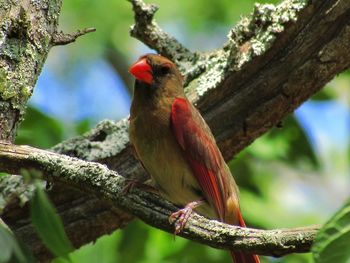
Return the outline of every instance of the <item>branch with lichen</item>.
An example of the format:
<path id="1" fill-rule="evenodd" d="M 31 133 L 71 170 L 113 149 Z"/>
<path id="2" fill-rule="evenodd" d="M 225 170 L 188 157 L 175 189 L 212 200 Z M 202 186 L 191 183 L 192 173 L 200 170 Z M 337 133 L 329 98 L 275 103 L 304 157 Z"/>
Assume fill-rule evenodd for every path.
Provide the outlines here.
<path id="1" fill-rule="evenodd" d="M 20 168 L 37 169 L 45 173 L 47 181 L 60 182 L 90 192 L 104 200 L 110 202 L 155 227 L 171 233 L 175 230 L 167 218 L 179 208 L 153 194 L 135 188 L 129 193 L 125 193 L 124 189 L 128 183 L 122 176 L 103 165 L 49 152 L 26 146 L 17 146 L 6 143 L 0 142 L 0 171 L 11 173 L 19 173 Z M 316 226 L 291 229 L 261 230 L 228 225 L 214 220 L 209 220 L 193 212 L 180 235 L 181 236 L 217 248 L 242 251 L 264 255 L 279 256 L 291 253 L 309 251 L 318 229 Z"/>

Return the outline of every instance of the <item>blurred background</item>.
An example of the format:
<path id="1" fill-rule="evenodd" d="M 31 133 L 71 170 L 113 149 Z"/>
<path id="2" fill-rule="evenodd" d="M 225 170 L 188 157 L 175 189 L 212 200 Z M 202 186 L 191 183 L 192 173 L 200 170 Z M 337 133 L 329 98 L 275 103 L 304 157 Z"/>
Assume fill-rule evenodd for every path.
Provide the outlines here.
<path id="1" fill-rule="evenodd" d="M 266 229 L 322 224 L 335 212 L 350 195 L 350 72 L 344 72 L 331 81 L 328 85 L 283 122 L 283 128 L 275 128 L 257 140 L 238 155 L 229 164 L 240 186 L 242 211 L 248 225 Z M 103 119 L 118 120 L 128 115 L 133 81 L 127 72 L 129 65 L 142 54 L 150 51 L 143 44 L 129 36 L 129 28 L 133 23 L 133 14 L 130 3 L 124 0 L 89 1 L 85 0 L 65 0 L 63 4 L 59 28 L 67 33 L 86 27 L 95 27 L 98 31 L 80 38 L 74 43 L 67 46 L 53 48 L 39 78 L 24 121 L 18 133 L 17 143 L 48 148 L 65 139 L 83 133 Z M 151 228 L 137 219 L 122 230 L 101 238 L 94 244 L 89 244 L 72 253 L 72 262 L 127 263 L 161 263 L 230 262 L 228 253 L 191 242 Z M 153 0 L 161 7 L 155 18 L 163 29 L 178 39 L 190 49 L 204 51 L 217 48 L 225 42 L 227 32 L 243 15 L 247 15 L 252 11 L 255 0 L 217 0 L 214 5 L 212 0 L 188 0 L 167 1 Z M 262 257 L 262 262 L 311 262 L 311 256 L 307 254 L 299 255 L 295 254 L 278 259 Z M 262 3 L 274 3 L 278 1 L 258 1 Z M 59 258 L 53 262 L 66 262 Z"/>

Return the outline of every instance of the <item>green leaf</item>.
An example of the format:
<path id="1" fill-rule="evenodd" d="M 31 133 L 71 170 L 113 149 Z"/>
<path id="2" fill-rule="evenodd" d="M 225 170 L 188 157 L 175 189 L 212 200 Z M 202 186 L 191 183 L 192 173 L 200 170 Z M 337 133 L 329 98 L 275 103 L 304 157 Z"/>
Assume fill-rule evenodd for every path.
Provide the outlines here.
<path id="1" fill-rule="evenodd" d="M 0 245 L 1 249 L 0 258 L 0 263 L 4 262 L 8 262 L 10 260 L 12 252 L 13 252 L 13 246 L 14 244 L 12 236 L 8 232 L 0 223 Z"/>
<path id="2" fill-rule="evenodd" d="M 27 263 L 36 262 L 34 258 L 30 252 L 17 241 L 12 233 L 0 223 L 0 246 L 1 250 L 0 257 L 0 263 L 12 262 L 13 263 Z"/>
<path id="3" fill-rule="evenodd" d="M 324 226 L 319 232 L 316 238 L 315 243 L 312 249 L 314 259 L 316 263 L 341 263 L 350 262 L 350 201 L 348 201 L 345 206 L 332 217 Z"/>
<path id="4" fill-rule="evenodd" d="M 36 181 L 35 186 L 36 186 L 34 195 L 31 201 L 31 218 L 34 225 L 39 235 L 45 244 L 50 250 L 54 255 L 59 256 L 66 257 L 73 249 L 73 248 L 66 234 L 62 223 L 53 206 L 46 195 L 40 184 Z"/>

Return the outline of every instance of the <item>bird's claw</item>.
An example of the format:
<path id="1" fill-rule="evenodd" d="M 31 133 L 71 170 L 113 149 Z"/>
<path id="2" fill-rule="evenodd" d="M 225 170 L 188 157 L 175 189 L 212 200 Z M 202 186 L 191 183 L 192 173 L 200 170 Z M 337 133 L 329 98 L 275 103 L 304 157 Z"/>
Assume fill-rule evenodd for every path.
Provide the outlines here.
<path id="1" fill-rule="evenodd" d="M 179 235 L 177 234 L 181 233 L 191 214 L 194 208 L 186 206 L 185 208 L 181 209 L 176 212 L 172 213 L 169 218 L 169 222 L 172 224 L 174 223 L 175 227 L 174 235 Z"/>
<path id="2" fill-rule="evenodd" d="M 175 228 L 174 234 L 177 235 L 180 233 L 181 233 L 189 218 L 194 209 L 200 205 L 205 201 L 201 200 L 197 200 L 199 201 L 194 201 L 187 204 L 184 208 L 177 211 L 173 213 L 169 216 L 169 221 L 172 225 L 174 222 Z"/>
<path id="3" fill-rule="evenodd" d="M 135 188 L 136 185 L 141 184 L 142 184 L 142 183 L 136 180 L 132 179 L 126 179 L 126 183 L 122 190 L 122 194 L 127 194 L 131 192 L 133 188 Z"/>

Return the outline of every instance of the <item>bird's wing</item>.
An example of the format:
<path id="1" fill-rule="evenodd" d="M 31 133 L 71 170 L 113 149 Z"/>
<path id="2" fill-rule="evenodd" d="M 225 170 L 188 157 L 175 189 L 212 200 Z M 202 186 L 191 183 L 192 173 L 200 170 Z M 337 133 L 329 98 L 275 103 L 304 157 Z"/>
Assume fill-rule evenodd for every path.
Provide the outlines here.
<path id="1" fill-rule="evenodd" d="M 227 195 L 229 195 L 228 189 L 230 181 L 228 178 L 231 175 L 217 146 L 214 138 L 209 128 L 197 110 L 184 98 L 176 98 L 172 104 L 171 119 L 172 130 L 180 146 L 183 150 L 186 158 L 192 170 L 193 174 L 197 180 L 208 202 L 214 207 L 219 218 L 223 221 L 225 218 Z"/>

